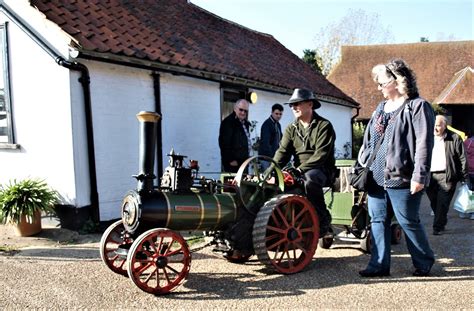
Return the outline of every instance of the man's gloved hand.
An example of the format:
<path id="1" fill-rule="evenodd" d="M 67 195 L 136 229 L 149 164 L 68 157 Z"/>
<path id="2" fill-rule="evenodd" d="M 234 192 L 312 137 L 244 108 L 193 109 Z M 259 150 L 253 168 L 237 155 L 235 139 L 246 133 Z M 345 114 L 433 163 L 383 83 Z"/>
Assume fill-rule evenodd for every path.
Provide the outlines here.
<path id="1" fill-rule="evenodd" d="M 289 168 L 285 168 L 284 170 L 291 174 L 295 179 L 298 179 L 303 178 L 304 174 L 303 173 L 300 169 L 293 167 L 287 167 Z"/>

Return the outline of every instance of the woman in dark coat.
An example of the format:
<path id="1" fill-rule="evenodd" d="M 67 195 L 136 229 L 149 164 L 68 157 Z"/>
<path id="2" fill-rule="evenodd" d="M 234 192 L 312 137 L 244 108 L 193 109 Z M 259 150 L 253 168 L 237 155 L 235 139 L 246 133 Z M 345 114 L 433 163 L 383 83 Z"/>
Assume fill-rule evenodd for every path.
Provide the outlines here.
<path id="1" fill-rule="evenodd" d="M 391 214 L 388 207 L 392 206 L 395 217 L 405 233 L 407 247 L 415 267 L 414 276 L 424 276 L 428 275 L 434 262 L 434 255 L 429 245 L 426 233 L 420 221 L 419 212 L 420 204 L 424 189 L 429 185 L 431 159 L 433 143 L 434 111 L 429 103 L 419 96 L 414 73 L 402 59 L 396 59 L 385 65 L 377 65 L 372 69 L 373 78 L 385 99 L 378 105 L 367 126 L 359 156 L 359 162 L 365 167 L 380 137 L 383 137 L 375 158 L 370 167 L 373 178 L 368 191 L 368 206 L 371 219 L 371 236 L 372 240 L 371 257 L 366 269 L 359 272 L 362 277 L 390 276 Z"/>

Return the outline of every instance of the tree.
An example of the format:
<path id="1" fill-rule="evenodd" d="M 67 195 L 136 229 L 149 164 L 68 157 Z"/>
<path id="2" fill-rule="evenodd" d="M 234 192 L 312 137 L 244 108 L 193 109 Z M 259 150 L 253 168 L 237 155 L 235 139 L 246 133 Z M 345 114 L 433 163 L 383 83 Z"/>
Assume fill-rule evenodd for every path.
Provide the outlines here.
<path id="1" fill-rule="evenodd" d="M 342 45 L 362 45 L 386 43 L 394 40 L 394 37 L 389 27 L 384 27 L 380 19 L 379 15 L 375 13 L 369 14 L 362 10 L 356 10 L 350 9 L 346 15 L 338 22 L 334 22 L 320 29 L 319 33 L 315 36 L 316 50 L 317 55 L 322 59 L 322 66 L 321 71 L 326 77 L 334 67 L 340 60 L 341 54 L 340 49 Z"/>
<path id="2" fill-rule="evenodd" d="M 303 54 L 302 60 L 308 64 L 316 71 L 320 73 L 321 73 L 322 60 L 321 57 L 318 56 L 316 50 L 306 49 L 304 51 L 303 49 L 304 56 Z"/>

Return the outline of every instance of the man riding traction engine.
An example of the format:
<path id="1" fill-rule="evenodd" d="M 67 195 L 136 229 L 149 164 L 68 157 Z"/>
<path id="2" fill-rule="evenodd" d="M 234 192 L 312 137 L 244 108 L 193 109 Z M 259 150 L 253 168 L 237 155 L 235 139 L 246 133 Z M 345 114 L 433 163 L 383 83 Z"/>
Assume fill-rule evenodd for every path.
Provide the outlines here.
<path id="1" fill-rule="evenodd" d="M 239 168 L 233 183 L 234 192 L 224 192 L 230 187 L 218 181 L 198 176 L 198 162 L 191 159 L 189 167 L 184 166 L 184 156 L 171 152 L 169 164 L 164 173 L 159 187 L 153 186 L 153 170 L 156 136 L 156 124 L 161 116 L 152 112 L 142 112 L 137 115 L 140 122 L 140 173 L 134 177 L 138 180 L 137 189 L 128 191 L 122 202 L 122 219 L 111 225 L 103 234 L 100 247 L 101 258 L 112 271 L 129 277 L 136 286 L 147 292 L 155 294 L 165 294 L 175 289 L 185 281 L 189 273 L 192 253 L 185 240 L 178 231 L 203 231 L 211 238 L 210 245 L 214 245 L 214 250 L 222 252 L 229 261 L 245 262 L 254 253 L 262 264 L 280 273 L 289 274 L 301 271 L 311 262 L 318 244 L 319 234 L 319 220 L 314 208 L 305 196 L 284 192 L 290 189 L 290 175 L 285 172 L 286 187 L 283 173 L 270 158 L 260 156 L 247 159 Z M 260 168 L 265 160 L 267 169 L 263 172 Z"/>

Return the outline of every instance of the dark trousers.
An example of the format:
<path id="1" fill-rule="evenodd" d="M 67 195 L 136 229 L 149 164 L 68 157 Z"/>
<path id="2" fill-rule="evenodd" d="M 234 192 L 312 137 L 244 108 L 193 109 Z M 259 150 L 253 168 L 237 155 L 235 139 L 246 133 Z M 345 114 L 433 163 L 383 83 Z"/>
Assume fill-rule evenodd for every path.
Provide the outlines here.
<path id="1" fill-rule="evenodd" d="M 236 166 L 231 166 L 230 163 L 227 163 L 222 160 L 221 160 L 224 171 L 224 172 L 231 173 L 237 173 L 238 170 L 242 164 L 245 160 L 241 160 L 237 161 L 238 163 L 238 165 Z"/>
<path id="2" fill-rule="evenodd" d="M 314 207 L 319 217 L 320 225 L 320 229 L 321 233 L 326 233 L 330 225 L 331 221 L 331 216 L 326 206 L 324 199 L 323 187 L 327 184 L 328 177 L 323 170 L 319 169 L 311 169 L 304 174 L 305 178 L 305 182 L 304 184 L 307 197 Z"/>
<path id="3" fill-rule="evenodd" d="M 455 191 L 456 184 L 446 182 L 446 172 L 435 173 L 437 172 L 431 174 L 431 178 L 430 183 L 426 191 L 434 214 L 433 229 L 439 231 L 444 230 L 447 223 L 447 214 L 449 209 L 450 203 Z"/>

